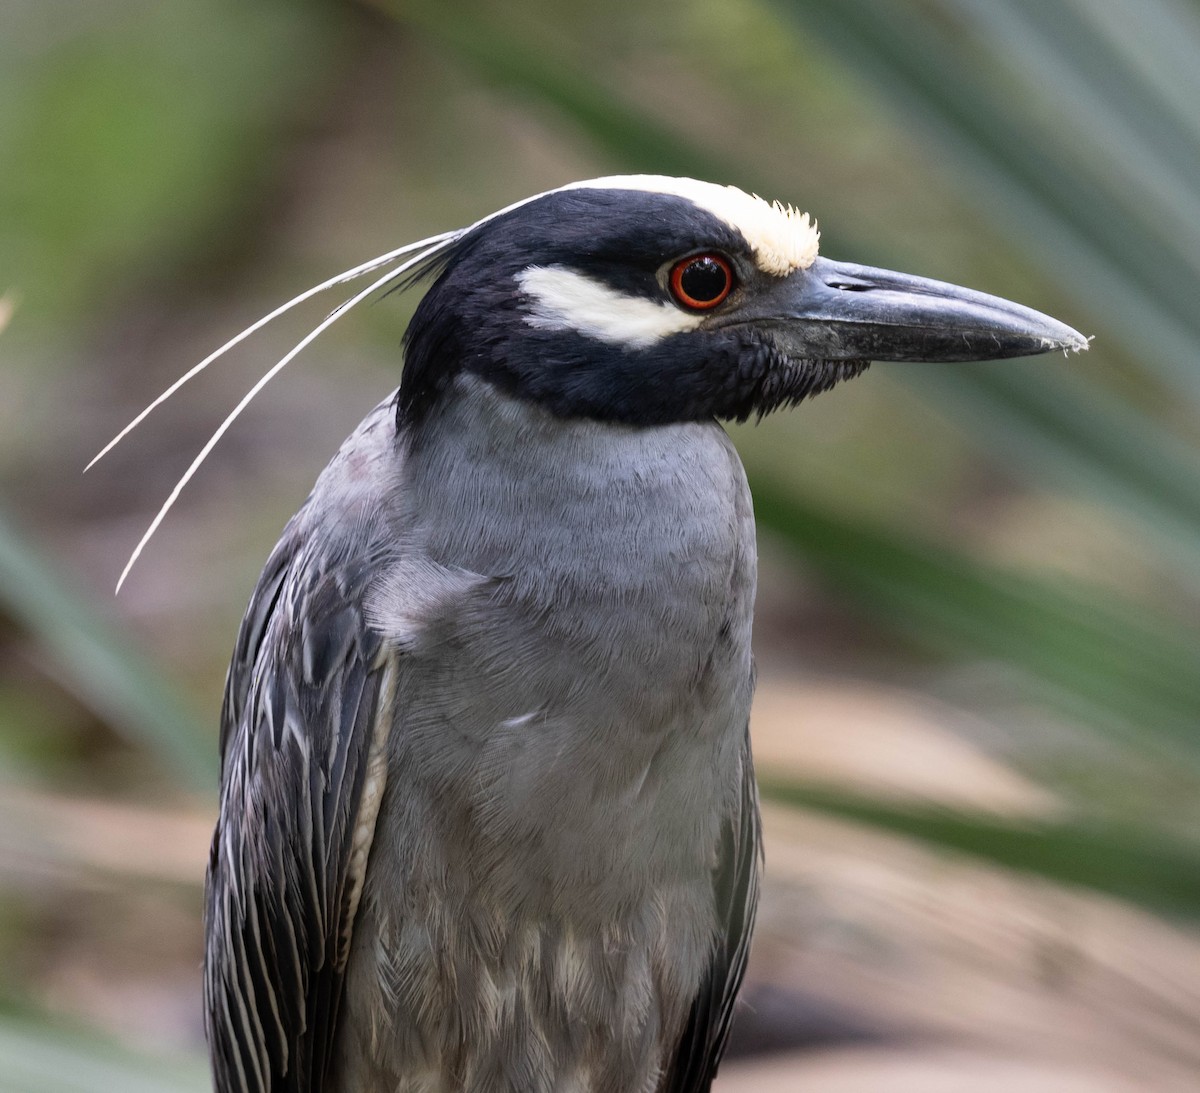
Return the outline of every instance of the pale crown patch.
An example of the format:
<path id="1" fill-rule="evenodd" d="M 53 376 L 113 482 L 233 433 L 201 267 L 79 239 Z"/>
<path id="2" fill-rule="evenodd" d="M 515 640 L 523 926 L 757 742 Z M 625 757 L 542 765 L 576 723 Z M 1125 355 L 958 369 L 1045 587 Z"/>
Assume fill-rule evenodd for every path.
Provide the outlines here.
<path id="1" fill-rule="evenodd" d="M 570 330 L 609 343 L 636 349 L 645 348 L 670 335 L 698 328 L 704 316 L 684 312 L 669 303 L 624 294 L 579 272 L 561 266 L 529 267 L 517 276 L 517 280 L 528 301 L 526 320 L 531 326 L 555 330 Z"/>
<path id="2" fill-rule="evenodd" d="M 781 277 L 812 265 L 818 255 L 819 231 L 809 215 L 777 202 L 772 203 L 734 187 L 715 184 L 689 178 L 648 175 L 610 176 L 574 183 L 562 188 L 630 189 L 668 194 L 685 198 L 740 232 L 752 249 L 757 265 L 766 273 Z"/>

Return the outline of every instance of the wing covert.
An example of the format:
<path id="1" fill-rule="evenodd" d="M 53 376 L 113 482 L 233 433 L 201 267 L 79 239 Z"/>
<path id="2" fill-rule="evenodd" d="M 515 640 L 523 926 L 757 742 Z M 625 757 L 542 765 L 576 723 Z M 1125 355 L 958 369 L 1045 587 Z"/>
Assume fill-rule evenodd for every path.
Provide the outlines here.
<path id="1" fill-rule="evenodd" d="M 381 749 L 391 722 L 388 652 L 364 617 L 363 598 L 380 559 L 370 554 L 355 558 L 331 556 L 329 543 L 311 552 L 292 524 L 266 565 L 243 621 L 227 682 L 221 729 L 222 766 L 221 817 L 211 848 L 207 885 L 205 987 L 206 1023 L 218 1093 L 316 1093 L 331 1059 L 351 932 L 381 785 L 373 785 L 364 807 L 364 783 L 382 777 L 383 764 L 370 758 Z"/>

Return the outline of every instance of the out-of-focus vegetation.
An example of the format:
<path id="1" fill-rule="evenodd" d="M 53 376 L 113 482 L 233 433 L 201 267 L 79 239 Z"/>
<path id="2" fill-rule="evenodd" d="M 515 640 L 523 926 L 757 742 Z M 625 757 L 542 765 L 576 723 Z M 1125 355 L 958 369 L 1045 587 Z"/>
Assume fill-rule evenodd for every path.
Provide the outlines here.
<path id="1" fill-rule="evenodd" d="M 0 1089 L 197 1089 L 197 1071 L 136 1061 L 129 1050 L 197 1051 L 199 1006 L 173 997 L 161 1037 L 145 996 L 105 988 L 141 928 L 198 930 L 199 857 L 190 883 L 152 851 L 138 867 L 47 827 L 48 801 L 206 814 L 212 809 L 216 713 L 225 658 L 253 578 L 277 531 L 342 436 L 397 382 L 399 337 L 412 300 L 366 308 L 304 356 L 227 437 L 114 602 L 109 591 L 141 529 L 226 407 L 308 327 L 285 320 L 160 412 L 83 480 L 79 468 L 144 402 L 215 344 L 297 290 L 367 257 L 575 177 L 630 171 L 699 175 L 795 202 L 820 218 L 824 253 L 945 278 L 1032 303 L 1096 337 L 1088 355 L 973 366 L 885 366 L 796 412 L 734 431 L 755 485 L 766 561 L 758 656 L 770 674 L 887 685 L 961 710 L 969 739 L 1054 798 L 1056 810 L 1033 824 L 956 809 L 905 808 L 784 771 L 766 771 L 766 795 L 1062 884 L 1116 895 L 1186 924 L 1200 916 L 1200 307 L 1200 8 L 1183 0 L 928 0 L 900 5 L 881 0 L 671 0 L 667 3 L 407 2 L 221 4 L 13 0 L 0 35 L 0 454 L 0 734 L 6 827 L 0 843 L 1 1056 Z M 189 998 L 199 943 L 194 935 L 161 959 Z M 128 1046 L 99 1049 L 86 1024 Z"/>

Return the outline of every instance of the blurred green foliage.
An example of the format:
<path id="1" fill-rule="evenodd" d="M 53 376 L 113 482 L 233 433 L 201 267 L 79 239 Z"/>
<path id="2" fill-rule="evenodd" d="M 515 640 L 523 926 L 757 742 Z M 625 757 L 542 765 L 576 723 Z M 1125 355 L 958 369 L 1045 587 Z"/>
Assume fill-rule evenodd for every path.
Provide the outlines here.
<path id="1" fill-rule="evenodd" d="M 232 24 L 228 5 L 202 0 L 180 6 L 126 0 L 109 5 L 15 3 L 6 12 L 6 32 L 0 39 L 0 160 L 7 168 L 0 172 L 0 250 L 4 279 L 19 286 L 22 303 L 11 334 L 36 321 L 40 339 L 64 333 L 63 316 L 83 318 L 120 298 L 127 285 L 149 277 L 169 256 L 203 248 L 212 231 L 274 164 L 279 128 L 290 124 L 295 104 L 325 68 L 337 42 L 336 23 L 316 5 L 268 3 L 241 10 Z"/>
<path id="2" fill-rule="evenodd" d="M 1071 820 L 1017 831 L 967 815 L 914 813 L 772 778 L 771 794 L 1069 884 L 1094 887 L 1187 919 L 1200 914 L 1195 878 L 1200 773 L 1200 429 L 1200 125 L 1197 120 L 1200 11 L 1176 0 L 924 0 L 899 6 L 883 0 L 733 0 L 606 5 L 462 2 L 162 4 L 139 0 L 51 5 L 19 0 L 6 11 L 0 54 L 0 291 L 13 291 L 19 306 L 0 343 L 10 373 L 74 367 L 107 319 L 190 270 L 217 277 L 258 257 L 271 217 L 318 131 L 339 131 L 345 85 L 396 101 L 396 144 L 383 157 L 416 198 L 461 220 L 524 194 L 500 190 L 520 174 L 505 134 L 557 150 L 552 170 L 654 171 L 714 178 L 803 204 L 821 216 L 828 254 L 934 273 L 1028 300 L 1098 337 L 1086 359 L 892 370 L 877 435 L 834 438 L 796 458 L 797 436 L 826 428 L 824 413 L 811 406 L 793 423 L 736 432 L 754 479 L 763 534 L 783 543 L 844 613 L 890 630 L 897 650 L 916 650 L 922 670 L 999 664 L 1013 702 L 1036 704 L 1037 716 L 1104 739 L 1105 778 L 1071 780 L 1026 757 L 1023 768 L 1066 800 Z M 192 788 L 211 777 L 213 744 L 180 697 L 123 635 L 5 519 L 0 520 L 0 600 L 11 623 L 53 661 L 66 690 Z M 947 485 L 964 464 L 1007 491 L 1086 506 L 1086 527 L 1126 544 L 1103 573 L 1000 559 L 947 514 L 962 493 Z M 58 1088 L 101 1088 L 80 1077 L 93 1049 L 36 1026 L 4 1026 L 0 1039 L 26 1067 L 0 1076 L 0 1088 L 47 1088 L 39 1060 L 62 1048 Z M 940 452 L 933 479 L 899 472 L 908 442 Z M 144 1088 L 195 1088 L 190 1071 L 176 1086 L 164 1075 Z M 1005 720 L 1004 705 L 986 695 L 977 709 Z M 382 68 L 382 87 L 362 80 L 368 65 Z"/>

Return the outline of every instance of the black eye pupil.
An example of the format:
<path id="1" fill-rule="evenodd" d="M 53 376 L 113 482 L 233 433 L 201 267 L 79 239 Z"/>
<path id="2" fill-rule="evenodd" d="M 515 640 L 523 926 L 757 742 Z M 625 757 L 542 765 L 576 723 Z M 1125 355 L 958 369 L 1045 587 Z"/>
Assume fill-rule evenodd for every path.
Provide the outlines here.
<path id="1" fill-rule="evenodd" d="M 714 300 L 721 296 L 726 290 L 728 282 L 728 274 L 725 268 L 712 257 L 703 257 L 690 262 L 682 271 L 679 281 L 680 288 L 687 297 L 698 302 L 706 302 Z"/>

